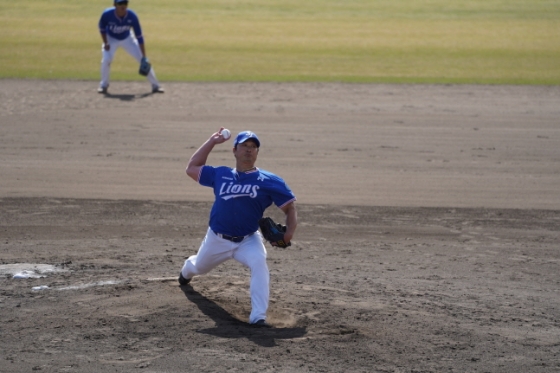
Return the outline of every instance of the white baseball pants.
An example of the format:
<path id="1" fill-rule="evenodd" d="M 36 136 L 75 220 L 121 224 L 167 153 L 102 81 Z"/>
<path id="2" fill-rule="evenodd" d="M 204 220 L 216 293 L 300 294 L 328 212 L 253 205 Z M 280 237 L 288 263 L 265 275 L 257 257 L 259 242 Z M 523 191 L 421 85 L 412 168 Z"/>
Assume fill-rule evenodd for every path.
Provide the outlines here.
<path id="1" fill-rule="evenodd" d="M 137 67 L 138 67 L 142 58 L 142 54 L 136 38 L 132 34 L 123 40 L 114 39 L 107 35 L 107 40 L 111 48 L 107 52 L 102 45 L 101 77 L 100 87 L 109 87 L 110 65 L 113 60 L 115 52 L 119 48 L 125 49 L 130 55 L 136 59 L 138 63 Z M 153 87 L 155 86 L 159 87 L 159 83 L 157 79 L 153 67 L 147 77 Z"/>
<path id="2" fill-rule="evenodd" d="M 249 319 L 249 323 L 254 323 L 261 319 L 266 319 L 266 315 L 269 301 L 269 284 L 270 278 L 269 271 L 266 260 L 267 254 L 263 241 L 262 236 L 259 231 L 238 243 L 232 242 L 219 237 L 209 228 L 205 237 L 202 242 L 197 254 L 189 257 L 185 262 L 181 271 L 182 275 L 185 279 L 189 279 L 197 275 L 202 275 L 207 273 L 220 264 L 230 259 L 234 259 L 249 268 L 251 272 L 250 288 L 251 302 L 252 308 Z"/>

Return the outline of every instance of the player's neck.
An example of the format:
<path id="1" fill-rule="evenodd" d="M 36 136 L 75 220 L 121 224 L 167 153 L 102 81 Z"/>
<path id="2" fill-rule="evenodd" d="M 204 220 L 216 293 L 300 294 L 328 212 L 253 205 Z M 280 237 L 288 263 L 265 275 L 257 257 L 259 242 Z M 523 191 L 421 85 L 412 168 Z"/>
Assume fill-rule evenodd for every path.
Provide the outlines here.
<path id="1" fill-rule="evenodd" d="M 116 8 L 115 11 L 116 15 L 120 18 L 123 18 L 127 13 L 127 9 L 121 10 L 118 8 Z"/>
<path id="2" fill-rule="evenodd" d="M 256 167 L 254 164 L 252 165 L 243 164 L 239 164 L 236 166 L 236 170 L 239 172 L 247 172 L 252 171 L 256 169 Z"/>

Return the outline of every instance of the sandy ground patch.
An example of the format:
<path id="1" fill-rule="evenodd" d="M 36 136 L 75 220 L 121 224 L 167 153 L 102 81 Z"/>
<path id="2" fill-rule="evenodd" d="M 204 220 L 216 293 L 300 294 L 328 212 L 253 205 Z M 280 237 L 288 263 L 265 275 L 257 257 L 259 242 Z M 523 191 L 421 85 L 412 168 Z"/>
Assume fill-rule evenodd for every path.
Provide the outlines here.
<path id="1" fill-rule="evenodd" d="M 317 84 L 208 84 L 166 83 L 166 94 L 150 95 L 148 83 L 112 83 L 110 95 L 97 95 L 94 82 L 0 80 L 0 267 L 0 371 L 5 372 L 291 372 L 557 372 L 560 368 L 560 281 L 559 274 L 560 182 L 560 87 L 444 86 Z M 184 168 L 192 152 L 221 125 L 235 133 L 248 128 L 258 133 L 262 143 L 258 166 L 283 176 L 297 195 L 300 221 L 293 246 L 285 250 L 269 248 L 271 279 L 270 330 L 256 330 L 246 325 L 249 309 L 248 270 L 231 261 L 207 275 L 193 279 L 191 287 L 180 288 L 175 280 L 183 261 L 197 249 L 206 227 L 212 192 L 185 177 Z M 213 152 L 209 163 L 234 165 L 229 142 Z M 25 270 L 21 265 L 58 269 L 25 279 L 13 279 L 14 269 Z"/>

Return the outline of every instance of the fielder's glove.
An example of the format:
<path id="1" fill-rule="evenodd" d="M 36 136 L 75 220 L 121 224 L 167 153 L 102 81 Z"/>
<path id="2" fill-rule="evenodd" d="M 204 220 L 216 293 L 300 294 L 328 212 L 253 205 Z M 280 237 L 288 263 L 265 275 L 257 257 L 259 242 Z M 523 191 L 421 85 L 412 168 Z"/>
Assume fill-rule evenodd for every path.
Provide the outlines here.
<path id="1" fill-rule="evenodd" d="M 279 224 L 275 223 L 270 217 L 264 217 L 259 220 L 259 226 L 262 234 L 265 239 L 266 240 L 275 246 L 282 248 L 285 248 L 292 245 L 290 242 L 286 244 L 284 240 L 284 234 L 286 231 L 286 226 Z"/>
<path id="2" fill-rule="evenodd" d="M 140 75 L 147 76 L 149 73 L 151 69 L 151 65 L 149 61 L 146 57 L 143 57 L 140 63 L 139 72 Z"/>

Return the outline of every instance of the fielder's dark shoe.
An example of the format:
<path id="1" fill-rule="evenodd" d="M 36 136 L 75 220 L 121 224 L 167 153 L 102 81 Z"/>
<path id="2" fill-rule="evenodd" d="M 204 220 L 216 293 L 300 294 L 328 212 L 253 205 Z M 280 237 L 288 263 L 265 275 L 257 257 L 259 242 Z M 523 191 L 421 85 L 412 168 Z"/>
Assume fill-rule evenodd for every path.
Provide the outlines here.
<path id="1" fill-rule="evenodd" d="M 192 279 L 185 279 L 182 275 L 182 273 L 181 272 L 178 278 L 178 281 L 181 286 L 184 286 L 189 284 L 191 280 Z"/>
<path id="2" fill-rule="evenodd" d="M 264 319 L 261 319 L 256 322 L 250 325 L 254 326 L 252 327 L 261 328 L 272 328 L 272 325 L 268 324 Z"/>
<path id="3" fill-rule="evenodd" d="M 97 91 L 98 93 L 103 94 L 107 94 L 108 92 L 108 87 L 99 87 Z"/>
<path id="4" fill-rule="evenodd" d="M 162 87 L 158 86 L 152 86 L 152 93 L 164 93 L 165 91 Z"/>

